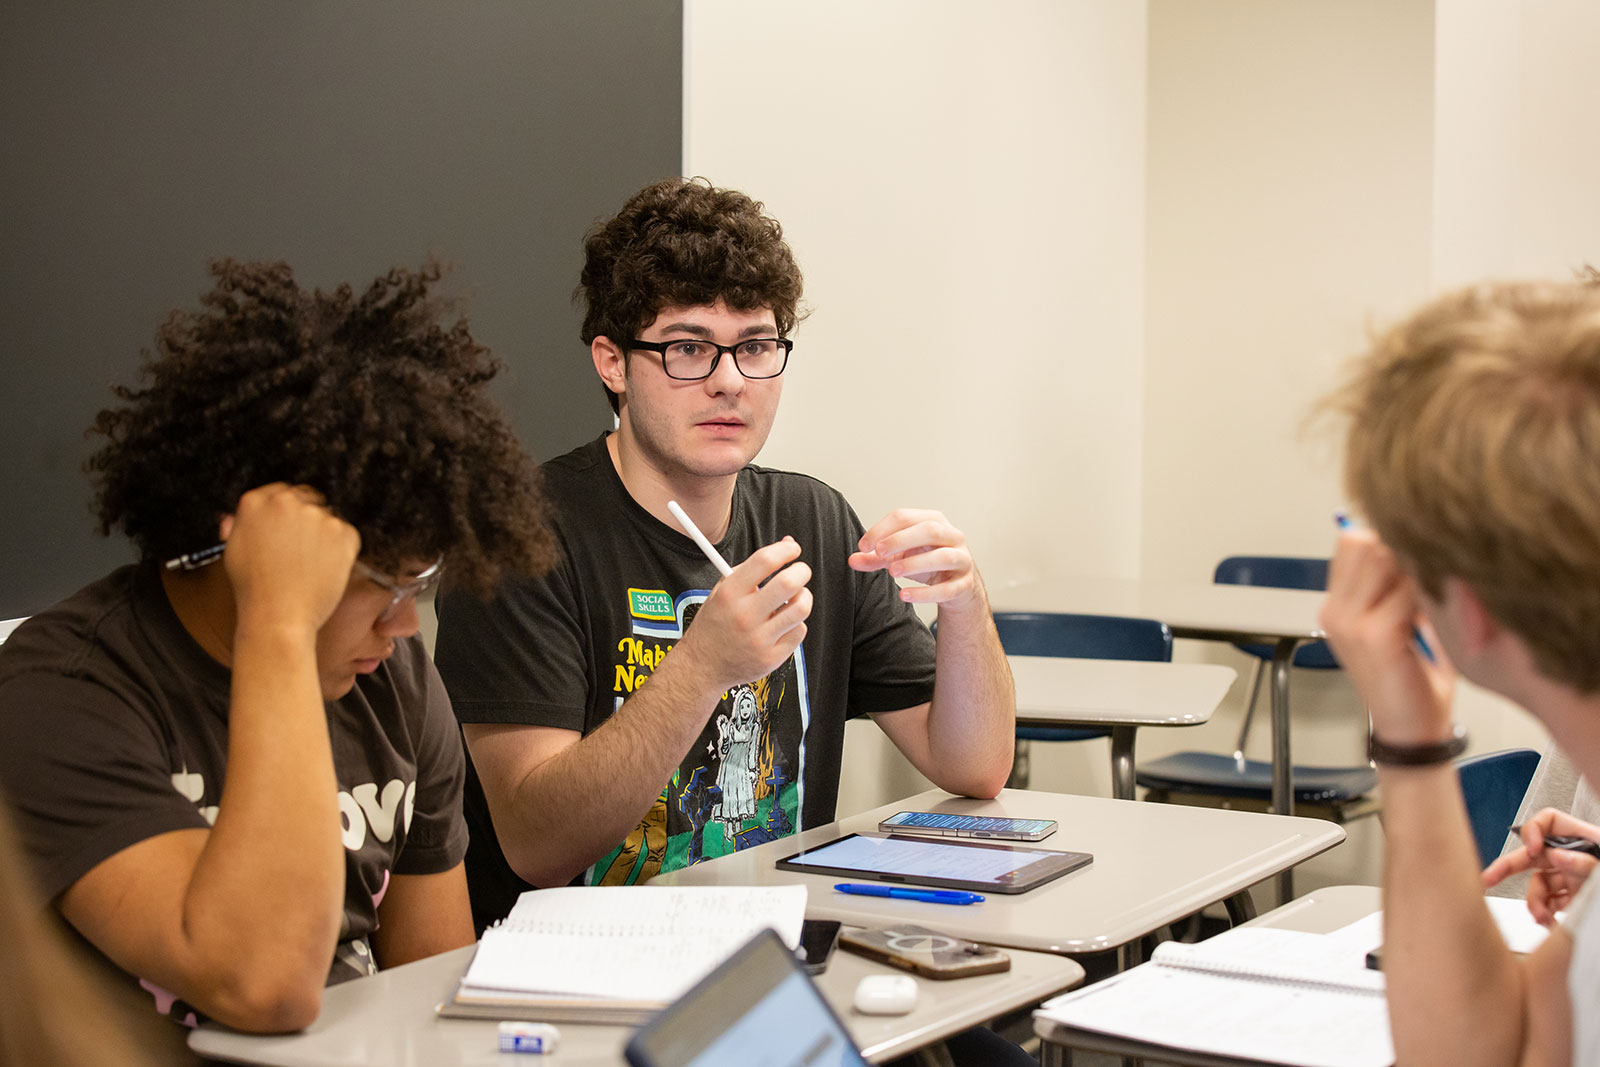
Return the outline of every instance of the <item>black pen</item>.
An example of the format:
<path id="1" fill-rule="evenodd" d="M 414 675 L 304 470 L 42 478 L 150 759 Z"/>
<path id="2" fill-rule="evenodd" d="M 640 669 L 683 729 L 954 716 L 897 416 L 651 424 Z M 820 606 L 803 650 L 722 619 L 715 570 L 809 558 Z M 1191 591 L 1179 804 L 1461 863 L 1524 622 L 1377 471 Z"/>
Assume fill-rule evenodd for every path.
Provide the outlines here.
<path id="1" fill-rule="evenodd" d="M 182 570 L 189 571 L 199 569 L 208 565 L 221 558 L 226 548 L 226 543 L 220 543 L 208 548 L 194 552 L 185 554 L 166 561 L 164 565 L 167 570 Z"/>
<path id="2" fill-rule="evenodd" d="M 1543 842 L 1546 847 L 1560 850 L 1577 852 L 1600 859 L 1600 843 L 1583 837 L 1560 835 L 1544 835 Z M 1511 832 L 1520 838 L 1521 825 L 1511 827 Z"/>

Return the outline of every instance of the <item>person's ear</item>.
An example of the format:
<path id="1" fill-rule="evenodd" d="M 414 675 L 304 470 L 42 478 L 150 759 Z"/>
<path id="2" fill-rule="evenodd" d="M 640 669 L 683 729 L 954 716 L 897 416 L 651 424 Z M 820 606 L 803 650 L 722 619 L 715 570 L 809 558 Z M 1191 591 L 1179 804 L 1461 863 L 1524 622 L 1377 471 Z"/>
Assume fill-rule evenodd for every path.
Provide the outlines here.
<path id="1" fill-rule="evenodd" d="M 607 388 L 620 397 L 626 393 L 626 353 L 606 336 L 597 336 L 591 343 L 591 355 L 597 373 Z"/>
<path id="2" fill-rule="evenodd" d="M 1465 653 L 1476 657 L 1498 638 L 1501 628 L 1476 592 L 1464 581 L 1457 577 L 1445 577 L 1443 603 L 1453 616 Z"/>

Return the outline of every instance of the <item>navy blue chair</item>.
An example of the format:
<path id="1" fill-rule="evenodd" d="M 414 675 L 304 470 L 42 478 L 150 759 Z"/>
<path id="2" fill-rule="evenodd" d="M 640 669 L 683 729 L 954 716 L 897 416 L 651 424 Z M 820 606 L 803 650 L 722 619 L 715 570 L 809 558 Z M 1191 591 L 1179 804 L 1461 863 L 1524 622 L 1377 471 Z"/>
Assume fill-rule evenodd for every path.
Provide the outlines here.
<path id="1" fill-rule="evenodd" d="M 1479 868 L 1485 867 L 1502 853 L 1511 826 L 1540 760 L 1540 753 L 1532 749 L 1512 749 L 1460 759 L 1456 766 L 1479 857 Z"/>
<path id="2" fill-rule="evenodd" d="M 1239 644 L 1239 649 L 1256 658 L 1250 684 L 1251 694 L 1233 755 L 1184 751 L 1153 761 L 1138 769 L 1137 782 L 1147 789 L 1146 799 L 1163 802 L 1198 797 L 1220 797 L 1226 805 L 1267 809 L 1271 796 L 1271 764 L 1245 758 L 1243 752 L 1260 688 L 1264 665 L 1272 660 L 1272 646 Z M 1353 766 L 1294 766 L 1292 772 L 1294 804 L 1308 804 L 1338 822 L 1377 809 L 1367 798 L 1376 786 L 1376 773 L 1368 764 Z M 1328 559 L 1269 556 L 1236 556 L 1223 559 L 1214 572 L 1215 583 L 1316 590 L 1327 588 Z M 1297 648 L 1292 665 L 1312 669 L 1338 669 L 1338 664 L 1324 642 L 1315 642 Z"/>
<path id="3" fill-rule="evenodd" d="M 1069 613 L 1021 612 L 998 612 L 993 616 L 1001 643 L 1007 655 L 1126 660 L 1171 661 L 1172 636 L 1167 624 L 1151 619 Z M 1016 746 L 1010 787 L 1026 788 L 1030 777 L 1029 746 L 1032 742 L 1066 742 L 1111 737 L 1114 792 L 1118 799 L 1132 799 L 1134 727 L 1083 728 L 1019 724 L 1016 729 Z"/>
<path id="4" fill-rule="evenodd" d="M 1321 558 L 1263 556 L 1232 556 L 1220 561 L 1214 572 L 1214 583 L 1310 590 L 1326 590 L 1329 560 Z M 1235 761 L 1242 761 L 1244 748 L 1252 722 L 1267 664 L 1273 660 L 1273 646 L 1265 644 L 1236 643 L 1235 647 L 1255 659 L 1251 674 L 1249 699 L 1234 751 Z M 1296 668 L 1318 670 L 1336 670 L 1340 667 L 1326 643 L 1318 641 L 1302 645 L 1296 649 L 1291 665 Z"/>

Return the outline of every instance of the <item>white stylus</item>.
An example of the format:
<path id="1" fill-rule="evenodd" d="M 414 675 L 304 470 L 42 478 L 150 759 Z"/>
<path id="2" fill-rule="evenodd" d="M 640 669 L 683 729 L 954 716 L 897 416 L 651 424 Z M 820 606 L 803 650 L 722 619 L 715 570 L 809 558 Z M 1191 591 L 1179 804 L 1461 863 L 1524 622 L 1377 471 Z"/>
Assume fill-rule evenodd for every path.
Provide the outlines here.
<path id="1" fill-rule="evenodd" d="M 707 558 L 723 576 L 730 575 L 732 568 L 675 500 L 668 500 L 667 507 L 682 529 L 696 544 Z"/>

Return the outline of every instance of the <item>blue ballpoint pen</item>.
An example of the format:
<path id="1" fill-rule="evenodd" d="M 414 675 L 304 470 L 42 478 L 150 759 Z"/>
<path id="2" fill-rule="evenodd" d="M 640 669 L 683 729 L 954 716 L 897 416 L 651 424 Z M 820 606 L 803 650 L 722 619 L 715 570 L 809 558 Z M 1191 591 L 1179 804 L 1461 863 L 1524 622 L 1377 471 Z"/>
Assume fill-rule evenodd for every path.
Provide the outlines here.
<path id="1" fill-rule="evenodd" d="M 1419 629 L 1413 627 L 1413 638 L 1418 649 L 1430 663 L 1436 662 L 1433 652 Z M 1355 523 L 1343 509 L 1334 511 L 1334 521 L 1340 530 L 1349 530 L 1355 528 Z"/>
<path id="2" fill-rule="evenodd" d="M 954 905 L 966 905 L 985 901 L 985 896 L 976 893 L 953 890 L 905 888 L 885 885 L 849 883 L 837 883 L 832 887 L 837 891 L 854 895 L 873 896 Z"/>

